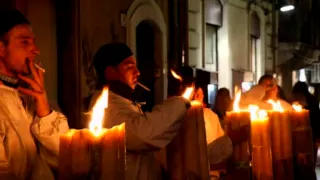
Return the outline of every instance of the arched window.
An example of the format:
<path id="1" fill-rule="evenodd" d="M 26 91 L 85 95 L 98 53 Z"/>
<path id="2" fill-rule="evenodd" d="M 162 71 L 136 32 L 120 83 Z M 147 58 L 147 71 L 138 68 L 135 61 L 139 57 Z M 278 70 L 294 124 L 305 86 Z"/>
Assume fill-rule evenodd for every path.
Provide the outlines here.
<path id="1" fill-rule="evenodd" d="M 250 62 L 251 70 L 254 74 L 255 78 L 257 75 L 257 51 L 258 47 L 257 43 L 260 38 L 260 20 L 256 12 L 253 12 L 251 15 L 251 20 L 250 37 L 250 42 L 251 46 L 250 51 L 251 51 L 250 56 Z M 255 79 L 257 79 L 256 77 Z"/>

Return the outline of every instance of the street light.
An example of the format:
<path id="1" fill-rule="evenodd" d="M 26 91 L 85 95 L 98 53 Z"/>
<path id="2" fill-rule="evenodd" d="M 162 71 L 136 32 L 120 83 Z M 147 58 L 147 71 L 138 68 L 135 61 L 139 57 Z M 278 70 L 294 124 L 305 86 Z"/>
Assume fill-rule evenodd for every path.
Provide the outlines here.
<path id="1" fill-rule="evenodd" d="M 294 10 L 294 6 L 292 5 L 285 5 L 286 6 L 282 6 L 280 9 L 281 12 L 285 12 L 289 11 Z"/>
<path id="2" fill-rule="evenodd" d="M 279 0 L 278 3 L 279 8 L 280 6 L 280 10 L 281 12 L 285 12 L 289 11 L 294 10 L 295 7 L 294 6 L 292 0 Z"/>

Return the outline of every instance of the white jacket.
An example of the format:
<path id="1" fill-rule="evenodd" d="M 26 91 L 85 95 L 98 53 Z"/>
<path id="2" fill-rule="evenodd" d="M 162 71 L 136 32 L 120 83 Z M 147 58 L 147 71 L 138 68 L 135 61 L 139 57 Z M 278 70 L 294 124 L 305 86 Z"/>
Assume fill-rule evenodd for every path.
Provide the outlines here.
<path id="1" fill-rule="evenodd" d="M 50 167 L 57 168 L 59 149 L 59 145 L 60 133 L 68 132 L 68 125 L 67 120 L 63 114 L 54 111 L 45 117 L 40 118 L 35 115 L 34 103 L 32 98 L 20 95 L 17 90 L 0 84 L 0 179 L 25 180 L 53 180 L 53 175 Z M 24 100 L 26 107 L 24 107 L 21 99 Z"/>
<path id="2" fill-rule="evenodd" d="M 187 101 L 181 97 L 176 97 L 168 99 L 161 104 L 154 107 L 152 112 L 148 113 L 143 113 L 139 106 L 131 101 L 116 94 L 109 90 L 108 109 L 107 107 L 104 123 L 104 127 L 110 128 L 111 127 L 126 122 L 125 128 L 126 130 L 126 145 L 127 151 L 126 168 L 126 180 L 155 180 L 160 179 L 160 175 L 159 168 L 156 162 L 154 152 L 167 146 L 170 141 L 174 138 L 182 124 L 182 121 L 187 111 L 186 105 Z M 101 91 L 97 91 L 92 98 L 90 108 L 94 103 L 101 93 Z"/>
<path id="3" fill-rule="evenodd" d="M 261 108 L 260 109 L 268 110 L 272 110 L 272 105 L 266 102 L 267 101 L 262 101 L 262 99 L 265 95 L 265 88 L 260 85 L 255 85 L 248 91 L 241 96 L 240 106 L 245 109 L 249 106 L 247 105 L 253 104 L 257 105 Z M 280 103 L 284 110 L 292 110 L 292 106 L 287 102 L 281 99 L 277 99 L 281 102 Z"/>
<path id="4" fill-rule="evenodd" d="M 231 157 L 233 149 L 231 139 L 226 135 L 225 134 L 222 128 L 218 117 L 212 110 L 208 108 L 204 108 L 204 118 L 205 124 L 206 136 L 208 147 L 208 159 L 210 164 L 217 164 L 227 160 L 227 158 Z"/>

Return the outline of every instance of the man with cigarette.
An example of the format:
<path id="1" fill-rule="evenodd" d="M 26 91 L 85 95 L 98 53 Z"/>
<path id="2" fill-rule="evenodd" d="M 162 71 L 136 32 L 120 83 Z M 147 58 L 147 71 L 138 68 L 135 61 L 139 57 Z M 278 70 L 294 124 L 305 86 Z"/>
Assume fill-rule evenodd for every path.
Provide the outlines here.
<path id="1" fill-rule="evenodd" d="M 134 102 L 133 92 L 138 82 L 139 71 L 137 68 L 136 61 L 129 47 L 122 43 L 112 43 L 104 45 L 98 50 L 93 59 L 95 68 L 99 79 L 100 85 L 109 87 L 109 97 L 104 124 L 107 128 L 126 122 L 126 137 L 127 159 L 126 179 L 131 180 L 148 180 L 161 179 L 159 167 L 156 163 L 154 152 L 165 147 L 176 135 L 182 123 L 184 117 L 190 105 L 189 97 L 173 97 L 154 107 L 152 112 L 143 113 L 139 105 Z M 101 91 L 97 91 L 92 98 L 91 105 L 95 104 L 96 98 L 100 96 Z"/>
<path id="2" fill-rule="evenodd" d="M 67 120 L 64 115 L 51 109 L 48 102 L 44 85 L 44 79 L 43 70 L 39 69 L 35 67 L 35 58 L 39 54 L 39 50 L 35 44 L 35 38 L 29 22 L 19 11 L 11 9 L 0 9 L 0 107 L 0 179 L 17 180 L 54 180 L 52 169 L 56 167 L 59 153 L 59 143 L 60 133 L 65 133 L 68 129 L 68 125 Z"/>

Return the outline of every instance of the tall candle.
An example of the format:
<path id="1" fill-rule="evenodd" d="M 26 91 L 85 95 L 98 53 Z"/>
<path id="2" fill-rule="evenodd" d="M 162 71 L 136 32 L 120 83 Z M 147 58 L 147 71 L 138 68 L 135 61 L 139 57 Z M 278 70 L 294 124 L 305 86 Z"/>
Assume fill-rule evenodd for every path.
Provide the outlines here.
<path id="1" fill-rule="evenodd" d="M 95 179 L 104 180 L 108 179 L 121 180 L 125 180 L 125 123 L 122 124 L 109 129 L 102 128 L 102 121 L 104 116 L 105 108 L 107 107 L 108 97 L 108 93 L 107 89 L 104 89 L 101 96 L 98 100 L 93 108 L 93 111 L 91 115 L 91 121 L 88 129 L 77 130 L 73 129 L 66 133 L 61 135 L 60 140 L 59 172 L 59 180 L 79 179 Z"/>
<path id="2" fill-rule="evenodd" d="M 170 143 L 166 148 L 167 154 L 167 160 L 168 170 L 170 175 L 170 179 L 181 180 L 190 178 L 203 179 L 209 179 L 209 172 L 207 151 L 207 147 L 205 131 L 203 111 L 202 107 L 199 105 L 193 105 L 188 111 L 183 124 L 177 136 Z"/>
<path id="3" fill-rule="evenodd" d="M 296 168 L 297 169 L 298 169 L 295 174 L 298 178 L 303 179 L 307 179 L 308 176 L 312 175 L 315 176 L 314 169 L 314 154 L 313 152 L 314 150 L 312 132 L 309 119 L 309 111 L 305 109 L 303 109 L 301 105 L 297 104 L 293 104 L 292 107 L 293 107 L 293 111 L 291 112 L 292 130 L 292 135 L 293 151 Z M 312 179 L 313 178 L 308 178 L 308 179 Z M 308 169 L 308 171 L 305 170 Z"/>
<path id="4" fill-rule="evenodd" d="M 225 126 L 225 130 L 227 135 L 240 128 L 243 126 L 250 126 L 250 112 L 247 110 L 240 109 L 239 104 L 241 97 L 241 92 L 236 86 L 235 88 L 235 97 L 233 107 L 233 111 L 227 112 L 226 117 L 224 124 Z M 237 167 L 239 167 L 244 168 L 242 167 L 248 168 L 248 174 L 249 172 L 250 151 L 249 146 L 250 148 L 250 142 L 246 141 L 233 147 L 233 160 L 235 163 Z"/>
<path id="5" fill-rule="evenodd" d="M 290 116 L 290 112 L 283 109 L 279 101 L 276 102 L 268 100 L 270 101 L 267 101 L 273 105 L 273 111 L 268 111 L 270 123 L 271 133 L 272 152 L 274 176 L 275 180 L 285 179 L 292 180 L 293 178 L 293 165 L 292 142 L 292 133 Z"/>
<path id="6" fill-rule="evenodd" d="M 270 132 L 269 123 L 266 111 L 258 111 L 258 107 L 256 106 L 252 106 L 250 107 L 251 111 L 251 133 L 252 155 L 252 167 L 253 179 L 256 180 L 273 180 L 272 159 L 271 151 Z"/>

